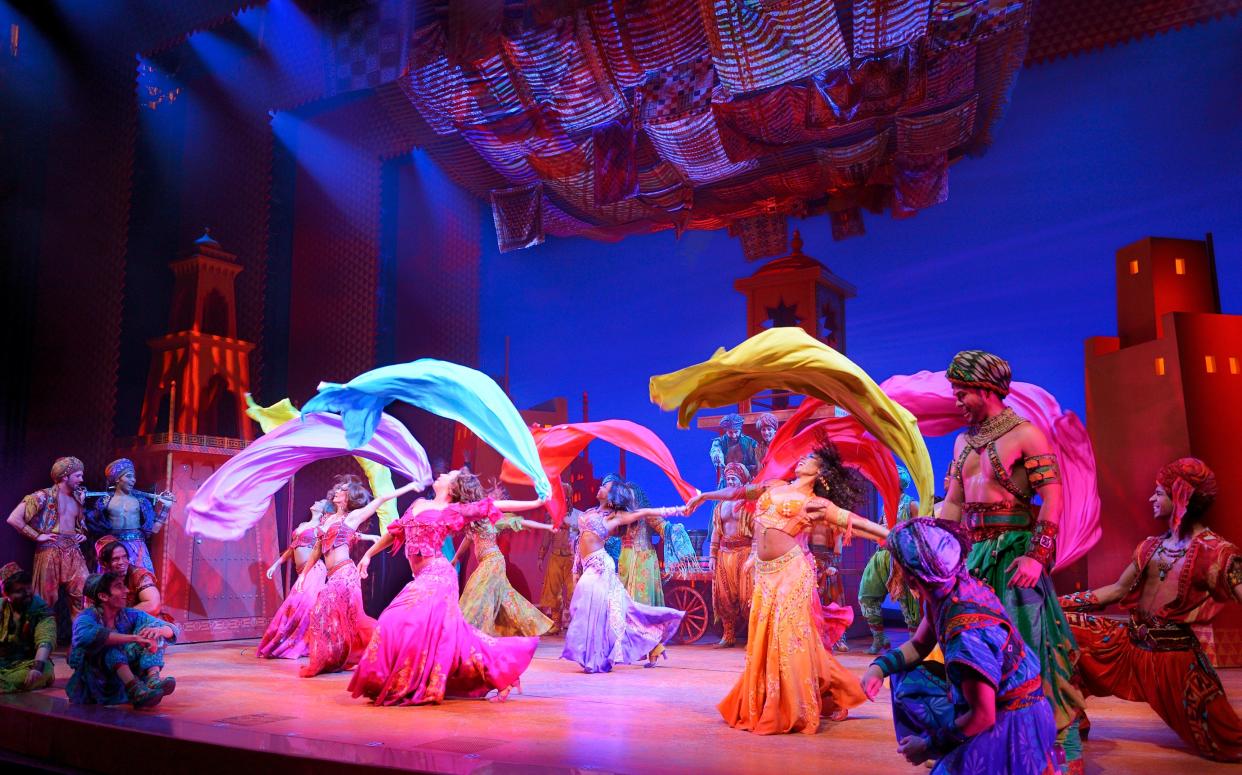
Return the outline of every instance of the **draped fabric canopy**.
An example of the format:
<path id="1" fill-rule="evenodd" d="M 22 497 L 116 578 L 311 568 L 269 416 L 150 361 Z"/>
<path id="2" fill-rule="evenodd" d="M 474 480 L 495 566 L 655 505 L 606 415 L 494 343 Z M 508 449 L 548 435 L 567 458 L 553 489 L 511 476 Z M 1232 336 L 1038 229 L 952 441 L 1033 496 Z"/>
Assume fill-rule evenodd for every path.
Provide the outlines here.
<path id="1" fill-rule="evenodd" d="M 459 183 L 491 202 L 502 250 L 538 244 L 546 233 L 609 239 L 665 229 L 755 229 L 757 220 L 827 213 L 838 238 L 862 233 L 862 209 L 903 217 L 946 200 L 948 163 L 985 147 L 1026 52 L 1031 3 L 1018 0 L 669 0 L 543 0 L 523 3 L 475 0 L 427 4 L 409 18 L 401 89 L 440 140 L 427 149 Z"/>

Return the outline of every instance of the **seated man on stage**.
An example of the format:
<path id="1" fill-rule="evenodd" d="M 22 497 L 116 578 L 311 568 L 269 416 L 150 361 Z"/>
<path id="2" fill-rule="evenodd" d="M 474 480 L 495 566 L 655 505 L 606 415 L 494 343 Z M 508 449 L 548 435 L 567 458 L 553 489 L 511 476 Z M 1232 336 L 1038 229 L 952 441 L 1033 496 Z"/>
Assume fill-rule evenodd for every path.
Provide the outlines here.
<path id="1" fill-rule="evenodd" d="M 155 569 L 146 543 L 160 531 L 168 519 L 171 496 L 165 494 L 153 497 L 135 490 L 136 474 L 133 462 L 124 457 L 108 464 L 105 470 L 108 493 L 98 498 L 86 514 L 87 529 L 94 536 L 107 534 L 122 542 L 132 564 L 153 573 Z M 102 560 L 99 569 L 101 573 L 105 568 Z"/>
<path id="2" fill-rule="evenodd" d="M 899 523 L 888 535 L 887 548 L 909 586 L 919 595 L 926 612 L 910 641 L 876 659 L 864 673 L 860 683 L 868 698 L 874 699 L 886 677 L 890 678 L 894 724 L 900 752 L 912 765 L 935 759 L 934 774 L 1040 775 L 1058 770 L 1059 760 L 1053 711 L 1043 692 L 1039 660 L 1023 639 L 993 589 L 968 573 L 969 537 L 960 524 L 929 518 L 917 518 Z M 944 664 L 923 661 L 938 644 L 944 654 Z"/>
<path id="3" fill-rule="evenodd" d="M 177 628 L 136 609 L 126 607 L 128 593 L 123 578 L 110 572 L 91 575 L 86 582 L 85 595 L 90 605 L 74 622 L 69 664 L 74 671 L 65 690 L 72 703 L 113 705 L 129 702 L 136 708 L 152 707 L 175 690 L 176 679 L 160 677 L 164 661 L 164 641 L 176 641 Z"/>
<path id="4" fill-rule="evenodd" d="M 1117 583 L 1060 598 L 1079 646 L 1078 680 L 1087 696 L 1116 696 L 1127 700 L 1147 702 L 1172 729 L 1202 757 L 1220 761 L 1242 761 L 1242 723 L 1230 704 L 1219 680 L 1190 625 L 1207 623 L 1227 602 L 1242 601 L 1242 552 L 1202 523 L 1218 491 L 1215 475 L 1201 460 L 1183 457 L 1160 470 L 1151 501 L 1155 520 L 1167 520 L 1169 531 L 1142 541 Z M 1128 624 L 1086 614 L 1117 602 L 1130 614 Z"/>
<path id="5" fill-rule="evenodd" d="M 0 590 L 4 593 L 0 604 L 0 693 L 12 693 L 44 688 L 51 685 L 55 678 L 50 653 L 56 641 L 56 626 L 53 612 L 44 601 L 32 592 L 32 576 L 11 561 L 0 570 Z"/>
<path id="6" fill-rule="evenodd" d="M 103 571 L 110 571 L 123 579 L 127 590 L 126 606 L 171 621 L 168 617 L 161 616 L 162 599 L 156 578 L 153 573 L 137 565 L 131 563 L 126 544 L 115 536 L 106 534 L 96 542 L 95 549 L 99 564 Z"/>

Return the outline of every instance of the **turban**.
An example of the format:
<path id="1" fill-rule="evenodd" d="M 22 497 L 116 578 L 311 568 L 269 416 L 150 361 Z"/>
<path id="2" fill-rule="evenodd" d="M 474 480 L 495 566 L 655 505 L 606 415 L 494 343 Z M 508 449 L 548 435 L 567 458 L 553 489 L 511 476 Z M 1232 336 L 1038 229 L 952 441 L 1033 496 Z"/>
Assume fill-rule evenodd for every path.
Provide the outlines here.
<path id="1" fill-rule="evenodd" d="M 731 474 L 737 476 L 743 484 L 748 483 L 750 476 L 749 471 L 745 466 L 738 462 L 734 461 L 726 465 L 724 469 L 725 478 Z"/>
<path id="2" fill-rule="evenodd" d="M 1214 474 L 1203 461 L 1192 457 L 1186 457 L 1177 460 L 1163 467 L 1157 475 L 1157 483 L 1166 490 L 1173 503 L 1173 530 L 1177 532 L 1181 522 L 1185 516 L 1191 499 L 1196 498 L 1196 512 L 1206 509 L 1214 500 L 1217 494 L 1217 482 Z"/>
<path id="3" fill-rule="evenodd" d="M 967 573 L 966 562 L 971 543 L 965 534 L 965 528 L 958 523 L 933 518 L 919 517 L 899 524 L 891 531 L 885 545 L 905 576 L 914 578 L 930 586 L 941 586 Z"/>
<path id="4" fill-rule="evenodd" d="M 987 389 L 997 393 L 1002 399 L 1009 394 L 1012 375 L 1010 364 L 999 356 L 980 350 L 965 350 L 955 355 L 946 371 L 946 378 L 955 386 Z"/>
<path id="5" fill-rule="evenodd" d="M 130 460 L 126 458 L 121 458 L 108 464 L 105 470 L 107 485 L 110 487 L 114 486 L 119 480 L 123 476 L 127 473 L 133 473 L 135 469 L 134 463 Z"/>
<path id="6" fill-rule="evenodd" d="M 111 544 L 120 542 L 116 536 L 108 534 L 101 537 L 95 542 L 95 550 L 96 556 L 102 564 L 104 551 Z"/>
<path id="7" fill-rule="evenodd" d="M 722 417 L 719 423 L 719 428 L 730 430 L 738 430 L 742 429 L 744 425 L 744 421 L 741 415 L 736 413 L 729 413 Z"/>
<path id="8" fill-rule="evenodd" d="M 778 428 L 779 422 L 774 414 L 765 412 L 759 416 L 756 423 L 756 427 L 761 429 L 767 427 L 774 429 Z"/>
<path id="9" fill-rule="evenodd" d="M 51 478 L 54 483 L 58 483 L 63 478 L 75 472 L 84 471 L 84 464 L 80 459 L 71 456 L 67 456 L 56 459 L 51 469 Z"/>
<path id="10" fill-rule="evenodd" d="M 0 584 L 6 582 L 9 578 L 22 571 L 21 566 L 15 562 L 8 562 L 0 568 Z"/>

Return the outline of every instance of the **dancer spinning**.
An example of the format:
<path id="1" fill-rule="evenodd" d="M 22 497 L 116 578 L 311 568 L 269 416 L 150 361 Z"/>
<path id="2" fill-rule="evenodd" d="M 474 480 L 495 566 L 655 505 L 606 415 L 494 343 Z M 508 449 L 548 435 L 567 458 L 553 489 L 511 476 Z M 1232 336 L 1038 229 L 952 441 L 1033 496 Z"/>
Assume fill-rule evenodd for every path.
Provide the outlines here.
<path id="1" fill-rule="evenodd" d="M 358 569 L 364 579 L 373 557 L 391 544 L 395 551 L 403 545 L 414 577 L 381 614 L 372 638 L 348 687 L 353 697 L 366 696 L 379 705 L 415 705 L 441 702 L 447 696 L 482 697 L 495 688 L 494 701 L 504 701 L 532 660 L 538 637 L 493 637 L 480 632 L 466 621 L 459 606 L 457 573 L 440 550 L 445 537 L 471 522 L 485 519 L 494 524 L 503 518 L 502 511 L 521 512 L 541 507 L 545 501 L 493 501 L 486 498 L 477 476 L 464 469 L 441 474 L 433 484 L 434 498 L 417 500 L 377 543 L 369 548 Z"/>
<path id="2" fill-rule="evenodd" d="M 723 489 L 695 496 L 687 505 L 688 512 L 705 500 L 758 499 L 754 522 L 757 534 L 754 543 L 756 576 L 750 616 L 745 669 L 733 688 L 717 707 L 729 726 L 761 734 L 796 732 L 816 733 L 821 715 L 838 721 L 865 699 L 856 680 L 833 658 L 822 642 L 812 611 L 812 596 L 816 594 L 815 572 L 798 539 L 813 522 L 824 521 L 844 531 L 882 542 L 888 534 L 887 528 L 849 511 L 861 496 L 861 476 L 842 465 L 835 447 L 826 442 L 796 463 L 794 481 Z"/>
<path id="3" fill-rule="evenodd" d="M 886 545 L 895 563 L 923 601 L 927 614 L 910 640 L 874 661 L 862 677 L 861 685 L 868 698 L 874 699 L 885 677 L 890 677 L 894 722 L 901 754 L 913 765 L 937 759 L 933 773 L 944 775 L 991 773 L 999 775 L 1041 775 L 1056 770 L 1056 731 L 1050 706 L 1044 698 L 1038 658 L 1024 641 L 991 588 L 967 573 L 967 558 L 971 547 L 965 528 L 953 522 L 918 517 L 895 526 Z M 944 653 L 944 664 L 922 662 L 937 644 Z"/>
<path id="4" fill-rule="evenodd" d="M 260 658 L 298 659 L 308 653 L 306 635 L 310 622 L 310 612 L 326 581 L 326 567 L 322 560 L 317 560 L 307 573 L 300 591 L 291 588 L 264 634 L 256 654 Z M 329 501 L 321 500 L 311 506 L 310 519 L 295 527 L 289 546 L 267 570 L 265 576 L 271 580 L 286 561 L 293 559 L 295 574 L 301 577 L 313 552 Z M 329 493 L 330 500 L 336 491 L 335 487 Z"/>
<path id="5" fill-rule="evenodd" d="M 1191 626 L 1208 623 L 1228 603 L 1242 601 L 1242 552 L 1205 525 L 1204 519 L 1217 494 L 1216 476 L 1200 459 L 1184 457 L 1165 466 L 1157 476 L 1155 493 L 1150 498 L 1155 519 L 1167 520 L 1168 532 L 1144 540 L 1116 583 L 1060 598 L 1081 651 L 1076 676 L 1088 696 L 1116 696 L 1126 700 L 1147 702 L 1176 733 L 1202 757 L 1219 761 L 1242 760 L 1242 725 Z M 1085 614 L 1118 602 L 1130 615 L 1129 623 Z"/>
<path id="6" fill-rule="evenodd" d="M 683 513 L 681 508 L 653 508 L 635 509 L 633 491 L 616 476 L 605 477 L 597 493 L 598 506 L 582 514 L 579 519 L 579 559 L 581 570 L 570 606 L 570 621 L 561 658 L 577 662 L 586 673 L 610 672 L 615 664 L 635 664 L 645 661 L 645 667 L 653 667 L 680 625 L 685 612 L 636 603 L 629 595 L 616 572 L 616 565 L 603 546 L 609 535 L 616 528 L 654 517 L 665 517 Z"/>
<path id="7" fill-rule="evenodd" d="M 322 557 L 326 566 L 326 581 L 322 590 L 316 595 L 306 633 L 309 662 L 300 669 L 299 675 L 303 677 L 344 670 L 356 663 L 363 649 L 370 640 L 375 623 L 363 610 L 360 574 L 350 556 L 350 547 L 358 540 L 378 541 L 378 536 L 361 534 L 357 531 L 386 502 L 419 487 L 413 482 L 404 487 L 373 499 L 357 476 L 338 476 L 338 482 L 330 494 L 336 512 L 322 523 L 318 538 L 293 589 L 296 593 L 305 593 L 312 571 Z"/>
<path id="8" fill-rule="evenodd" d="M 467 623 L 486 634 L 494 636 L 537 636 L 549 632 L 554 623 L 514 589 L 508 580 L 506 560 L 496 542 L 499 530 L 532 529 L 554 531 L 552 524 L 538 522 L 507 514 L 494 522 L 486 517 L 471 521 L 452 561 L 455 566 L 468 547 L 473 547 L 476 567 L 467 581 L 460 599 L 460 609 Z M 495 502 L 508 503 L 508 494 L 503 486 L 496 485 L 487 494 Z"/>

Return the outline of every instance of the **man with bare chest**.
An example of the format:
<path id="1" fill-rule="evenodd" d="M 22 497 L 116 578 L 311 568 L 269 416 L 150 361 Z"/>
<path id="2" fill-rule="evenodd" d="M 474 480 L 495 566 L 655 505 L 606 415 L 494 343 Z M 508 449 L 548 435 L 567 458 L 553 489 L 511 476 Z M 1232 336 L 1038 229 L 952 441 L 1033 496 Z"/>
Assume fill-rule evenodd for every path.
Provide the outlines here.
<path id="1" fill-rule="evenodd" d="M 1164 467 L 1158 474 L 1152 498 L 1153 518 L 1169 525 L 1167 532 L 1144 540 L 1137 548 L 1131 561 L 1115 584 L 1061 597 L 1081 651 L 1077 679 L 1088 696 L 1114 696 L 1148 703 L 1176 733 L 1202 757 L 1220 761 L 1242 761 L 1242 722 L 1234 711 L 1191 626 L 1209 622 L 1227 603 L 1242 602 L 1242 551 L 1203 524 L 1218 490 L 1215 476 L 1200 459 L 1183 458 Z M 1127 623 L 1088 614 L 1116 602 L 1130 615 Z"/>
<path id="2" fill-rule="evenodd" d="M 1013 375 L 1008 362 L 994 354 L 976 350 L 957 353 L 946 372 L 960 410 L 970 427 L 956 439 L 953 462 L 946 481 L 941 518 L 965 522 L 974 541 L 966 564 L 971 574 L 991 586 L 1028 646 L 1039 657 L 1044 692 L 1051 704 L 1068 773 L 1082 773 L 1081 745 L 1077 719 L 1084 703 L 1081 693 L 1072 683 L 1076 648 L 1067 619 L 1058 602 L 1049 574 L 1054 560 L 1062 499 L 1058 462 L 1044 433 L 1004 404 Z M 1042 501 L 1037 510 L 1032 500 L 1037 493 Z"/>
<path id="3" fill-rule="evenodd" d="M 136 476 L 134 464 L 129 459 L 121 458 L 108 464 L 105 471 L 109 492 L 98 498 L 87 513 L 86 526 L 94 536 L 111 535 L 124 546 L 132 564 L 154 574 L 154 567 L 148 548 L 149 539 L 159 532 L 168 518 L 170 499 L 163 497 L 150 497 L 135 490 Z M 106 572 L 101 562 L 99 572 Z"/>
<path id="4" fill-rule="evenodd" d="M 747 562 L 751 555 L 753 532 L 750 515 L 743 501 L 721 501 L 713 511 L 710 550 L 710 566 L 713 575 L 712 590 L 714 616 L 721 623 L 723 631 L 722 637 L 715 647 L 728 648 L 735 645 L 737 620 L 746 621 L 749 615 L 750 600 L 753 592 L 753 565 Z M 725 487 L 742 487 L 750 478 L 748 469 L 741 462 L 730 462 L 724 468 Z"/>
<path id="5" fill-rule="evenodd" d="M 84 470 L 83 462 L 74 457 L 62 457 L 55 461 L 51 470 L 53 486 L 30 494 L 17 505 L 6 520 L 8 524 L 28 539 L 36 542 L 32 579 L 33 591 L 53 609 L 62 589 L 68 597 L 71 616 L 75 618 L 84 608 L 83 589 L 88 574 L 84 558 L 78 544 L 85 540 L 83 505 L 85 491 L 82 486 Z"/>

